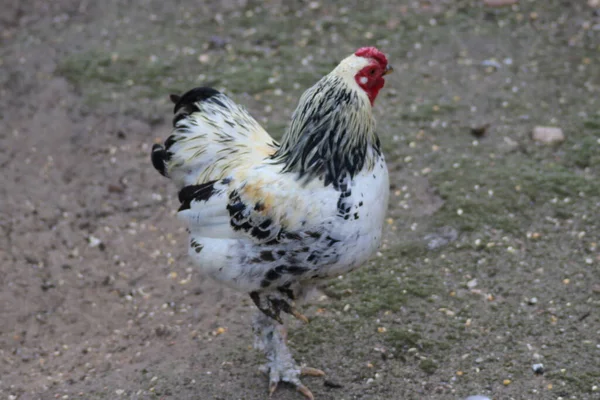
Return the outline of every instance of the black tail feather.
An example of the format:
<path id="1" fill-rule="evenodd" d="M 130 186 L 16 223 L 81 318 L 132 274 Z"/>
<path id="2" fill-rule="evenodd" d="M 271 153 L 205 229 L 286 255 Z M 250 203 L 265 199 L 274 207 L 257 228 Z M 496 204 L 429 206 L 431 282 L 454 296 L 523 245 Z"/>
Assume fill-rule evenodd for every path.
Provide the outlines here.
<path id="1" fill-rule="evenodd" d="M 167 170 L 167 163 L 170 158 L 170 154 L 163 146 L 158 144 L 154 144 L 152 148 L 151 156 L 151 160 L 154 167 L 162 176 L 168 177 Z"/>
<path id="2" fill-rule="evenodd" d="M 176 113 L 182 108 L 184 108 L 185 112 L 189 114 L 198 110 L 194 103 L 205 101 L 213 96 L 220 94 L 220 92 L 212 88 L 206 87 L 198 87 L 190 90 L 181 96 L 171 95 L 171 99 L 175 104 L 174 109 L 174 113 Z M 173 101 L 177 98 L 177 102 Z"/>

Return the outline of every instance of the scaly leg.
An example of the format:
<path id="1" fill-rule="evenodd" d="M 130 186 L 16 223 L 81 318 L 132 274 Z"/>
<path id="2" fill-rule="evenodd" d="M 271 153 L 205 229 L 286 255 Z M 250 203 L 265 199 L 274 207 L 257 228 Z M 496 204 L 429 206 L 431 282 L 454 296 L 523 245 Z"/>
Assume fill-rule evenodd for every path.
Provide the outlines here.
<path id="1" fill-rule="evenodd" d="M 269 393 L 272 395 L 280 382 L 287 382 L 293 385 L 308 399 L 313 400 L 314 398 L 311 392 L 300 380 L 300 376 L 323 376 L 324 372 L 320 370 L 312 368 L 304 368 L 297 365 L 290 352 L 286 344 L 287 340 L 287 332 L 285 326 L 278 324 L 275 320 L 268 316 L 262 311 L 259 310 L 254 317 L 253 324 L 253 328 L 255 335 L 255 348 L 263 351 L 267 357 L 268 363 L 260 369 L 269 375 Z"/>
<path id="2" fill-rule="evenodd" d="M 280 312 L 282 311 L 291 315 L 297 319 L 305 323 L 309 322 L 307 317 L 300 313 L 294 306 L 294 296 L 292 291 L 287 291 L 280 293 L 267 294 L 256 292 L 249 293 L 251 298 L 259 310 L 263 312 L 267 316 L 275 320 L 281 324 L 283 324 L 283 320 L 281 319 Z"/>

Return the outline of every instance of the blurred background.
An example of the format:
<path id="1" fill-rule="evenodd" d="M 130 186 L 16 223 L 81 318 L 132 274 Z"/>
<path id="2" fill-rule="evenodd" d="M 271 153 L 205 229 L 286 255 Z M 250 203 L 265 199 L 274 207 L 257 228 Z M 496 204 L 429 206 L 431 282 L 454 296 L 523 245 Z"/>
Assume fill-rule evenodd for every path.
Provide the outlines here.
<path id="1" fill-rule="evenodd" d="M 0 222 L 0 394 L 6 399 L 264 399 L 268 381 L 256 371 L 263 357 L 251 349 L 250 306 L 247 297 L 219 287 L 197 274 L 186 258 L 184 231 L 174 216 L 178 203 L 172 186 L 152 168 L 148 154 L 153 143 L 169 134 L 172 107 L 167 95 L 203 85 L 214 86 L 248 108 L 273 136 L 280 138 L 301 93 L 359 46 L 375 45 L 385 52 L 395 69 L 375 105 L 379 133 L 391 173 L 391 197 L 385 244 L 366 267 L 332 283 L 305 310 L 312 323 L 290 328 L 290 343 L 300 361 L 327 371 L 327 381 L 307 381 L 317 399 L 461 399 L 478 393 L 497 399 L 590 399 L 600 397 L 600 216 L 600 2 L 592 0 L 267 1 L 171 1 L 4 0 L 0 20 L 0 164 L 2 171 Z M 279 389 L 274 399 L 300 399 L 293 390 Z"/>

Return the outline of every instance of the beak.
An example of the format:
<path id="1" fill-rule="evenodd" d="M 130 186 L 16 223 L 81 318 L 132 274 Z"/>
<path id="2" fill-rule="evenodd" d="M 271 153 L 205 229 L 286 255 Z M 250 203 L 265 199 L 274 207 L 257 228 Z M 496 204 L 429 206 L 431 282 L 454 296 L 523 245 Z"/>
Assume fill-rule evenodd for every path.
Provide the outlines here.
<path id="1" fill-rule="evenodd" d="M 392 66 L 388 64 L 386 67 L 385 71 L 383 73 L 384 76 L 392 72 L 393 72 L 393 68 Z"/>

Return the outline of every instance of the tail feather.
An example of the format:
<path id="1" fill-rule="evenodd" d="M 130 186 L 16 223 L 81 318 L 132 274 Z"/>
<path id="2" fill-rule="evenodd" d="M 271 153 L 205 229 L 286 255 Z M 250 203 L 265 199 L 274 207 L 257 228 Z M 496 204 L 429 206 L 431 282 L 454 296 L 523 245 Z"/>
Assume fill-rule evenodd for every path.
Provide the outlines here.
<path id="1" fill-rule="evenodd" d="M 152 148 L 151 156 L 151 160 L 154 167 L 162 176 L 168 177 L 167 170 L 167 164 L 169 160 L 170 156 L 163 146 L 159 144 L 154 144 Z"/>
<path id="2" fill-rule="evenodd" d="M 224 178 L 236 167 L 256 164 L 274 153 L 278 145 L 248 112 L 223 94 L 212 88 L 201 87 L 190 90 L 181 96 L 171 94 L 170 98 L 174 104 L 173 134 L 168 137 L 163 146 L 153 145 L 151 157 L 154 167 L 163 175 L 171 178 L 180 189 L 186 186 L 196 185 Z"/>

